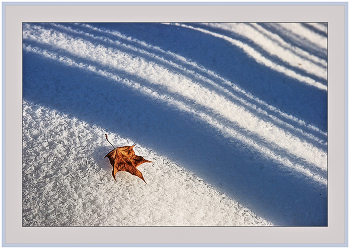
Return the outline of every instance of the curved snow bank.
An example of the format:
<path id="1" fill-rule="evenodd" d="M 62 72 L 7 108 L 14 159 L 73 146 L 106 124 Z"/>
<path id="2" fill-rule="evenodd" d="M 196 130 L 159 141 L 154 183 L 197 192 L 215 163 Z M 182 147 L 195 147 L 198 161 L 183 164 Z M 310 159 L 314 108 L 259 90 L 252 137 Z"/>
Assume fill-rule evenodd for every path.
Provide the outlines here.
<path id="1" fill-rule="evenodd" d="M 97 64 L 98 67 L 76 62 L 64 56 L 56 56 L 55 53 L 29 46 L 23 46 L 29 51 L 36 52 L 48 57 L 57 59 L 63 62 L 85 68 L 119 81 L 123 81 L 134 88 L 138 88 L 146 94 L 174 105 L 179 109 L 191 112 L 224 134 L 240 140 L 263 154 L 326 185 L 324 173 L 327 169 L 327 153 L 303 139 L 274 124 L 258 117 L 249 111 L 243 106 L 231 101 L 220 93 L 202 85 L 199 81 L 173 71 L 159 63 L 153 62 L 126 52 L 118 47 L 108 47 L 101 44 L 95 44 L 89 41 L 54 30 L 48 29 L 35 25 L 24 25 L 23 39 L 31 40 L 41 44 L 48 45 Z M 148 83 L 148 88 L 129 80 L 123 80 L 112 71 L 116 69 L 120 76 L 124 74 L 137 77 Z M 295 162 L 291 161 L 290 156 L 300 158 L 308 163 L 307 167 Z M 216 119 L 215 114 L 231 123 L 231 127 L 226 126 Z M 278 148 L 277 153 L 271 150 L 270 146 Z M 168 94 L 181 97 L 173 99 Z M 254 134 L 248 137 L 244 133 Z M 165 90 L 166 94 L 158 94 Z M 105 70 L 97 69 L 99 68 L 108 68 Z"/>
<path id="2" fill-rule="evenodd" d="M 299 23 L 280 23 L 278 25 L 300 37 L 303 39 L 306 39 L 311 43 L 321 48 L 326 50 L 327 48 L 327 38 L 321 36 L 316 33 L 312 32 L 308 29 L 303 26 Z M 325 32 L 327 31 L 325 27 L 321 29 Z M 319 27 L 321 28 L 319 24 L 317 25 L 316 23 L 315 27 Z M 302 36 L 299 34 L 303 34 Z"/>
<path id="3" fill-rule="evenodd" d="M 210 27 L 214 27 L 223 30 L 229 31 L 233 33 L 238 34 L 250 40 L 261 48 L 268 53 L 276 57 L 292 66 L 305 72 L 310 73 L 325 80 L 327 79 L 327 62 L 309 53 L 298 48 L 292 46 L 277 35 L 270 32 L 264 29 L 260 26 L 256 24 L 234 23 L 227 23 L 223 24 L 219 23 L 211 23 L 206 25 Z"/>
<path id="4" fill-rule="evenodd" d="M 239 25 L 229 30 L 219 23 L 215 28 L 200 24 L 190 24 L 195 28 L 203 28 L 207 33 L 184 26 L 157 24 L 71 24 L 38 23 L 23 25 L 23 96 L 24 100 L 23 133 L 23 224 L 27 226 L 44 225 L 259 225 L 327 226 L 327 92 L 288 75 L 289 70 L 298 75 L 320 80 L 326 86 L 325 73 L 326 61 L 321 48 L 309 49 L 309 43 L 298 33 L 298 40 L 289 39 L 283 26 L 264 24 Z M 108 160 L 104 157 L 112 148 L 103 137 L 106 132 L 117 147 L 137 143 L 135 151 L 155 163 L 139 166 L 147 183 L 127 173 L 119 172 L 115 183 Z M 248 49 L 259 53 L 248 54 L 240 47 L 227 42 L 226 38 L 234 38 Z M 324 26 L 311 27 L 306 24 L 307 29 L 322 35 Z M 262 58 L 270 67 L 256 60 Z M 281 66 L 288 71 L 277 71 Z"/>
<path id="5" fill-rule="evenodd" d="M 287 68 L 281 65 L 277 64 L 263 56 L 263 55 L 253 48 L 246 44 L 237 40 L 224 35 L 213 32 L 205 29 L 194 27 L 189 25 L 181 24 L 175 24 L 181 27 L 186 27 L 195 30 L 223 39 L 240 48 L 246 53 L 255 59 L 259 63 L 263 64 L 265 66 L 282 73 L 290 77 L 297 79 L 297 80 L 326 91 L 327 91 L 327 86 L 324 85 L 307 76 L 301 75 L 293 70 Z M 327 77 L 323 74 L 323 78 Z"/>
<path id="6" fill-rule="evenodd" d="M 105 139 L 104 134 L 108 133 L 110 140 L 117 146 L 131 145 L 135 142 L 84 122 L 39 105 L 24 101 L 23 106 L 23 146 L 25 150 L 23 157 L 23 226 L 30 226 L 242 226 L 267 226 L 272 224 L 256 215 L 248 209 L 214 189 L 199 178 L 173 162 L 138 144 L 134 148 L 136 153 L 154 162 L 139 166 L 148 184 L 136 177 L 125 172 L 118 172 L 116 182 L 111 175 L 112 170 L 107 158 L 103 158 L 112 148 Z"/>
<path id="7" fill-rule="evenodd" d="M 223 78 L 214 72 L 203 67 L 198 64 L 170 51 L 166 51 L 158 47 L 148 44 L 143 41 L 124 35 L 117 31 L 112 31 L 98 28 L 88 24 L 75 24 L 76 29 L 75 29 L 58 24 L 52 24 L 53 26 L 72 33 L 82 35 L 93 38 L 94 40 L 106 42 L 113 46 L 113 45 L 117 45 L 121 47 L 155 59 L 160 62 L 169 67 L 173 67 L 186 74 L 196 79 L 201 80 L 213 86 L 221 92 L 226 94 L 238 101 L 244 105 L 248 106 L 262 114 L 266 115 L 281 124 L 303 133 L 307 136 L 320 142 L 326 145 L 326 141 L 321 141 L 317 138 L 303 132 L 303 130 L 310 131 L 314 131 L 326 137 L 327 133 L 320 130 L 315 126 L 308 124 L 306 126 L 305 122 L 283 112 L 261 100 L 254 96 L 235 84 Z M 320 63 L 324 66 L 328 65 L 325 61 L 304 51 L 285 42 L 280 38 L 278 42 L 282 43 L 286 49 L 292 49 L 296 54 L 300 53 L 304 58 L 307 54 L 307 59 L 314 60 L 315 64 Z M 95 32 L 101 36 L 82 31 L 77 28 L 85 28 L 90 32 Z M 257 25 L 251 24 L 265 34 L 267 31 L 261 28 Z M 275 34 L 269 33 L 273 40 L 277 39 Z M 288 123 L 296 123 L 300 128 L 294 126 Z M 106 34 L 114 38 L 115 39 L 106 38 Z M 285 122 L 281 119 L 287 119 L 289 122 Z M 127 43 L 128 42 L 135 45 L 134 46 Z M 245 98 L 239 97 L 241 94 Z M 324 71 L 325 67 L 321 67 Z M 272 111 L 272 115 L 268 113 Z"/>

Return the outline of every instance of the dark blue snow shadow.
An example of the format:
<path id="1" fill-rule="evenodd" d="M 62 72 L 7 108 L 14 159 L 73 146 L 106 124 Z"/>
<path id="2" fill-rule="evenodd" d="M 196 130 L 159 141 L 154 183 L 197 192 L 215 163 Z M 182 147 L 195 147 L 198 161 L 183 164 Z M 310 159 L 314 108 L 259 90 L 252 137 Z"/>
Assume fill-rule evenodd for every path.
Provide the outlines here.
<path id="1" fill-rule="evenodd" d="M 291 65 L 284 61 L 280 58 L 269 53 L 263 48 L 256 44 L 252 40 L 245 37 L 239 34 L 219 28 L 210 26 L 200 23 L 191 23 L 190 26 L 202 28 L 202 29 L 211 31 L 218 34 L 224 35 L 228 37 L 233 39 L 238 40 L 248 45 L 258 52 L 264 57 L 276 64 L 282 66 L 299 74 L 303 76 L 308 77 L 326 86 L 327 86 L 327 80 L 319 77 L 313 74 L 307 72 L 297 67 Z M 254 26 L 249 24 L 245 24 L 254 29 L 261 34 L 266 37 L 266 35 L 262 33 Z M 297 55 L 307 60 L 310 60 L 303 56 Z M 292 53 L 296 53 L 290 49 L 288 50 Z M 269 36 L 267 39 L 273 40 Z"/>
<path id="2" fill-rule="evenodd" d="M 288 41 L 291 45 L 302 48 L 304 50 L 318 57 L 327 61 L 328 61 L 328 55 L 327 51 L 321 48 L 316 47 L 313 43 L 307 41 L 287 30 L 273 23 L 259 23 L 259 25 L 273 33 L 277 33 L 283 39 Z M 319 32 L 318 33 L 322 36 L 327 37 L 327 34 Z M 309 27 L 310 29 L 310 25 L 306 25 Z M 324 25 L 327 26 L 327 24 Z"/>
<path id="3" fill-rule="evenodd" d="M 308 23 L 301 23 L 301 25 L 310 30 L 311 30 L 316 33 L 320 35 L 321 36 L 327 37 L 327 32 L 320 30 L 316 28 Z M 327 27 L 327 23 L 318 23 L 321 25 L 325 27 Z"/>
<path id="4" fill-rule="evenodd" d="M 223 87 L 227 90 L 233 91 L 233 89 L 222 83 L 221 80 L 191 66 L 178 60 L 174 60 L 174 58 L 153 48 L 143 46 L 129 39 L 123 39 L 119 37 L 113 35 L 98 31 L 93 30 L 89 28 L 78 25 L 66 23 L 60 27 L 56 26 L 52 24 L 40 24 L 48 28 L 52 28 L 55 30 L 72 35 L 75 37 L 79 37 L 92 43 L 98 45 L 103 45 L 107 47 L 118 47 L 118 50 L 122 50 L 131 55 L 138 57 L 142 57 L 147 60 L 156 62 L 158 64 L 170 69 L 174 72 L 184 75 L 188 76 L 187 70 L 192 70 L 199 74 L 204 76 L 212 80 Z M 90 34 L 106 37 L 112 40 L 112 41 L 116 39 L 121 41 L 123 43 L 134 46 L 140 49 L 148 51 L 152 54 L 157 55 L 171 62 L 173 61 L 180 65 L 184 66 L 187 69 L 185 70 L 179 70 L 174 68 L 168 64 L 165 64 L 152 56 L 146 56 L 144 55 L 129 49 L 126 49 L 112 42 L 104 42 L 99 39 L 91 37 Z M 78 34 L 75 32 L 67 30 L 66 26 L 74 30 L 82 31 L 84 32 Z M 246 98 L 245 96 L 241 96 L 239 92 L 234 92 L 234 94 L 241 97 Z M 98 68 L 103 68 L 103 66 L 99 64 Z M 326 138 L 322 136 L 322 140 L 326 140 Z M 73 58 L 75 59 L 82 60 L 81 58 Z M 314 132 L 311 130 L 307 131 L 313 133 Z M 280 116 L 279 118 L 283 119 L 285 118 Z M 248 103 L 252 100 L 248 99 Z M 289 119 L 288 122 L 293 122 Z M 191 75 L 190 78 L 195 76 Z M 199 83 L 203 84 L 203 81 Z M 213 88 L 209 86 L 209 89 Z M 198 81 L 197 77 L 195 80 Z M 296 124 L 292 124 L 294 125 L 299 126 Z M 92 62 L 87 62 L 90 64 Z M 110 68 L 107 70 L 111 70 Z M 217 91 L 217 89 L 214 90 Z"/>
<path id="5" fill-rule="evenodd" d="M 300 82 L 257 63 L 253 58 L 251 58 L 240 49 L 223 40 L 201 32 L 185 28 L 154 23 L 123 23 L 111 24 L 100 23 L 92 25 L 101 28 L 105 28 L 109 30 L 115 30 L 132 37 L 141 40 L 158 47 L 166 51 L 170 51 L 190 59 L 195 62 L 233 82 L 260 99 L 278 108 L 284 112 L 290 114 L 315 126 L 326 132 L 327 130 L 327 92 Z"/>
<path id="6" fill-rule="evenodd" d="M 191 115 L 174 110 L 124 86 L 84 70 L 68 67 L 35 54 L 23 52 L 23 95 L 24 99 L 56 109 L 67 114 L 121 135 L 132 139 L 137 143 L 152 149 L 185 167 L 256 213 L 277 225 L 294 226 L 327 226 L 327 186 L 320 185 L 307 178 L 289 171 L 273 161 L 268 160 L 238 141 L 225 139 L 207 125 L 194 119 Z"/>
<path id="7" fill-rule="evenodd" d="M 300 130 L 293 129 L 286 124 L 282 124 L 270 117 L 258 111 L 254 108 L 246 104 L 244 101 L 251 102 L 251 100 L 239 92 L 234 92 L 234 96 L 242 95 L 239 97 L 243 98 L 243 102 L 215 87 L 214 87 L 206 81 L 191 74 L 185 70 L 176 68 L 151 56 L 147 55 L 117 46 L 115 44 L 111 47 L 117 47 L 119 51 L 123 51 L 133 57 L 142 58 L 150 62 L 152 61 L 168 69 L 174 73 L 183 75 L 193 79 L 198 83 L 204 86 L 208 89 L 216 92 L 232 102 L 244 107 L 257 117 L 262 120 L 273 123 L 274 125 L 292 133 L 299 137 L 302 140 L 310 142 L 315 146 L 324 150 L 328 149 L 325 144 L 320 144 L 313 139 L 302 133 L 302 130 L 306 130 L 320 139 L 326 142 L 326 138 L 321 134 L 312 130 L 308 130 L 305 126 L 298 127 L 297 123 L 293 125 Z M 209 115 L 220 121 L 224 125 L 228 127 L 236 126 L 235 124 L 224 119 L 218 115 L 210 111 L 206 108 L 196 104 L 182 96 L 178 94 L 170 92 L 166 89 L 158 86 L 156 87 L 152 84 L 150 84 L 146 81 L 142 81 L 142 85 L 160 94 L 164 94 L 182 102 L 196 110 Z M 139 82 L 141 78 L 136 75 L 130 74 L 106 65 L 102 65 L 93 61 L 76 56 L 75 56 L 64 50 L 58 51 L 60 56 L 65 56 L 73 60 L 78 64 L 82 63 L 88 65 L 98 68 L 135 82 Z M 53 49 L 50 46 L 31 41 L 24 41 L 25 45 L 37 46 L 50 51 L 57 51 L 57 49 Z M 309 166 L 299 159 L 289 158 L 294 164 L 303 164 L 309 168 L 315 168 L 311 165 Z M 268 143 L 261 142 L 265 144 L 265 147 L 275 151 L 278 154 L 285 154 L 284 150 L 278 151 Z M 251 137 L 255 140 L 258 139 L 245 131 L 242 135 L 245 137 Z M 97 45 L 103 45 L 110 49 L 110 43 L 101 42 Z M 85 41 L 96 42 L 95 38 L 90 38 Z M 285 120 L 289 124 L 294 123 L 290 120 Z M 324 177 L 326 172 L 319 172 Z M 313 171 L 315 174 L 318 170 L 314 169 Z M 219 80 L 214 78 L 214 82 Z M 258 105 L 260 109 L 263 107 Z"/>

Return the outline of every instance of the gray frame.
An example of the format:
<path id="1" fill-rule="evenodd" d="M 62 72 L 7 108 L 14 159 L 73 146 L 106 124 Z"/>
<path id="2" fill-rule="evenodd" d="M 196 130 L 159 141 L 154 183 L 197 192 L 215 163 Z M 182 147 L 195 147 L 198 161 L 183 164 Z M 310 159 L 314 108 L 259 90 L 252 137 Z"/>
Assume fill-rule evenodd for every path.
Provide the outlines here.
<path id="1" fill-rule="evenodd" d="M 89 245 L 104 246 L 230 246 L 238 245 L 273 246 L 299 245 L 308 246 L 322 245 L 333 246 L 347 246 L 347 150 L 347 132 L 346 128 L 347 92 L 347 3 L 175 3 L 3 3 L 3 73 L 3 144 L 3 246 L 85 246 Z M 22 138 L 21 134 L 22 106 L 22 22 L 136 22 L 288 22 L 328 22 L 329 33 L 328 90 L 329 149 L 328 154 L 329 158 L 328 199 L 329 218 L 328 227 L 127 227 L 55 227 L 51 228 L 39 227 L 22 227 L 21 190 L 21 150 Z M 136 238 L 130 235 L 137 234 Z"/>

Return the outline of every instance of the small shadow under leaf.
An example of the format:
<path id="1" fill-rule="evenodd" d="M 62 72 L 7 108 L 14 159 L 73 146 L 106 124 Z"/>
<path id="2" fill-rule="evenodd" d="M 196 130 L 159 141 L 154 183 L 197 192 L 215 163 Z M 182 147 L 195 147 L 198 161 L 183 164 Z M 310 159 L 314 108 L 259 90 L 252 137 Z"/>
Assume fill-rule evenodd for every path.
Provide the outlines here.
<path id="1" fill-rule="evenodd" d="M 93 152 L 92 155 L 93 158 L 97 165 L 102 169 L 109 172 L 109 171 L 111 172 L 112 171 L 112 167 L 107 157 L 105 157 L 112 149 L 111 150 L 110 146 L 102 146 L 100 147 L 96 147 Z"/>

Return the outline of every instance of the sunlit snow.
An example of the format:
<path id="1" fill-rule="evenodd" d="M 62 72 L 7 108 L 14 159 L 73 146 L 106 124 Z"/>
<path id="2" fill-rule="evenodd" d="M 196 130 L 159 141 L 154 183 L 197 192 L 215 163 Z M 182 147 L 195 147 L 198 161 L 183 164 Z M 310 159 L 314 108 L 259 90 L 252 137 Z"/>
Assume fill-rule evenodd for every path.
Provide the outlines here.
<path id="1" fill-rule="evenodd" d="M 327 26 L 321 23 L 305 24 L 271 24 L 197 23 L 188 24 L 168 23 L 141 24 L 23 23 L 23 226 L 266 226 L 273 225 L 296 226 L 327 226 Z M 154 163 L 144 163 L 139 168 L 148 184 L 127 172 L 118 172 L 114 181 L 108 159 L 104 157 L 112 148 L 103 136 L 106 132 L 115 146 L 136 145 L 135 152 Z"/>

